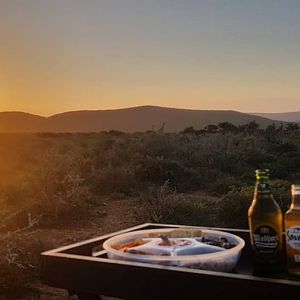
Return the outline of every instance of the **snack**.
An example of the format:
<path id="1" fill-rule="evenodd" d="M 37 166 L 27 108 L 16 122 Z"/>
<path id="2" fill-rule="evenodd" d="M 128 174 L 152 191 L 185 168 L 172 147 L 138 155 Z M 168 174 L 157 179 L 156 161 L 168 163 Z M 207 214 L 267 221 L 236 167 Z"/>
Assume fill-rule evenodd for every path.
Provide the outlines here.
<path id="1" fill-rule="evenodd" d="M 180 229 L 159 229 L 135 231 L 116 236 L 104 242 L 103 247 L 107 251 L 108 257 L 113 259 L 128 260 L 140 262 L 189 268 L 205 269 L 207 270 L 227 272 L 232 270 L 236 264 L 238 260 L 245 243 L 240 237 L 229 233 L 205 229 L 200 230 L 196 229 Z"/>
<path id="2" fill-rule="evenodd" d="M 132 248 L 133 247 L 140 246 L 146 243 L 141 239 L 136 239 L 138 240 L 135 240 L 131 242 L 111 245 L 112 248 L 116 250 L 124 251 L 124 249 Z"/>
<path id="3" fill-rule="evenodd" d="M 198 229 L 190 229 L 180 228 L 176 228 L 164 233 L 164 237 L 165 236 L 168 238 L 184 238 L 201 237 L 202 235 L 202 231 Z M 154 233 L 149 233 L 149 238 L 155 238 L 160 237 L 160 235 L 162 234 L 153 232 Z"/>

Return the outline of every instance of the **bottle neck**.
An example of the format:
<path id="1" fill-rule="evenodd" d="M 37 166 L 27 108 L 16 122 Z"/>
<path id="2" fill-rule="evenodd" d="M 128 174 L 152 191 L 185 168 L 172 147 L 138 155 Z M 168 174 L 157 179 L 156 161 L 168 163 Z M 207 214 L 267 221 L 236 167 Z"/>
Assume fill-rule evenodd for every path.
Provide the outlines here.
<path id="1" fill-rule="evenodd" d="M 255 194 L 270 194 L 270 189 L 269 180 L 267 179 L 261 178 L 263 179 L 257 179 L 255 189 Z"/>
<path id="2" fill-rule="evenodd" d="M 300 193 L 295 193 L 293 194 L 292 195 L 292 199 L 291 208 L 293 208 L 300 209 Z"/>

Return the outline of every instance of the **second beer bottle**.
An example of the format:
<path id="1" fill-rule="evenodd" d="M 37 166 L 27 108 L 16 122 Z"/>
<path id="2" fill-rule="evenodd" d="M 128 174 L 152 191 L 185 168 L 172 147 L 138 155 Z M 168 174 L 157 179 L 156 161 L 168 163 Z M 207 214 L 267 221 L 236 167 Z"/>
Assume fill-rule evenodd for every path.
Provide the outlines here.
<path id="1" fill-rule="evenodd" d="M 281 209 L 275 200 L 270 190 L 269 181 L 269 169 L 264 170 L 256 170 L 256 183 L 253 201 L 248 211 L 248 219 L 249 223 L 251 244 L 254 254 L 255 273 L 265 274 L 282 272 L 282 242 L 283 220 Z"/>
<path id="2" fill-rule="evenodd" d="M 286 212 L 285 217 L 285 230 L 287 258 L 287 265 L 289 274 L 300 276 L 300 185 L 292 185 L 292 201 L 290 209 Z"/>

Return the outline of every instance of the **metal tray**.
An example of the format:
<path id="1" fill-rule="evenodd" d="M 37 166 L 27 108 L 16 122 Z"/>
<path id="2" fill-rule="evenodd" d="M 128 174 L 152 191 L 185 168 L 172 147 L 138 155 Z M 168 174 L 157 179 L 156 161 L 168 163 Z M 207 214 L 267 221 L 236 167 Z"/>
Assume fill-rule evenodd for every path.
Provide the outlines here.
<path id="1" fill-rule="evenodd" d="M 42 253 L 42 283 L 52 286 L 67 289 L 70 294 L 77 294 L 79 299 L 101 299 L 101 295 L 129 299 L 255 299 L 262 299 L 266 297 L 272 297 L 272 299 L 300 299 L 300 279 L 290 277 L 285 273 L 267 277 L 253 276 L 254 272 L 248 230 L 221 228 L 208 228 L 229 232 L 241 237 L 247 242 L 234 272 L 228 273 L 164 266 L 126 261 L 120 261 L 108 259 L 105 252 L 101 247 L 102 243 L 107 239 L 115 235 L 136 230 L 164 228 L 189 227 L 189 226 L 147 223 L 127 229 Z"/>

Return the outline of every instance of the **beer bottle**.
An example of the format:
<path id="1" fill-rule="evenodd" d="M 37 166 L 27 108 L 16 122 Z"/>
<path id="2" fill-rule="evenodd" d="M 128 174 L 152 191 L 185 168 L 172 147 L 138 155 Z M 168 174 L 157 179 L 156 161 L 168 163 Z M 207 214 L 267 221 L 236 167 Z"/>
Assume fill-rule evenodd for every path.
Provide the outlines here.
<path id="1" fill-rule="evenodd" d="M 289 274 L 300 275 L 300 185 L 292 185 L 292 200 L 291 204 L 290 209 L 286 212 L 284 220 L 285 221 L 286 241 L 287 266 Z"/>
<path id="2" fill-rule="evenodd" d="M 269 169 L 263 170 L 256 170 L 256 183 L 253 201 L 248 211 L 248 219 L 249 223 L 251 244 L 254 255 L 254 260 L 255 272 L 262 273 L 276 273 L 282 271 L 282 237 L 283 223 L 281 210 L 270 191 L 269 180 Z"/>

